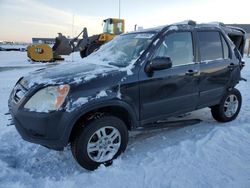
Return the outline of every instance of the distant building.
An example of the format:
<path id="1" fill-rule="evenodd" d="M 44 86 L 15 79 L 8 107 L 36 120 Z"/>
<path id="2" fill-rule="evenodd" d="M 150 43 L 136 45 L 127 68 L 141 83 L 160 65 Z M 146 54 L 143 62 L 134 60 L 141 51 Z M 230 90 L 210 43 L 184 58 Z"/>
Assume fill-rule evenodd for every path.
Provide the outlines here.
<path id="1" fill-rule="evenodd" d="M 36 44 L 41 43 L 50 44 L 54 44 L 55 42 L 55 38 L 32 38 L 32 43 Z"/>
<path id="2" fill-rule="evenodd" d="M 14 44 L 14 42 L 10 41 L 0 41 L 0 44 Z"/>

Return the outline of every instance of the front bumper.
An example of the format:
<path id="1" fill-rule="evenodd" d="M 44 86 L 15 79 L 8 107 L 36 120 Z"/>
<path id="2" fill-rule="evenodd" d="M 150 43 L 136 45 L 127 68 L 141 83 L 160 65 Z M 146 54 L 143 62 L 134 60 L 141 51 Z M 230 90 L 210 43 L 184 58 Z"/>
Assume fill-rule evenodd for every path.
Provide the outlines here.
<path id="1" fill-rule="evenodd" d="M 13 120 L 13 121 L 17 130 L 24 140 L 34 143 L 39 144 L 52 149 L 59 150 L 63 150 L 63 149 L 67 144 L 67 140 L 68 142 L 67 136 L 65 136 L 64 137 L 67 124 L 68 123 L 64 121 L 62 124 L 63 119 L 62 116 L 62 112 L 56 112 L 45 114 L 41 113 L 31 112 L 19 111 L 15 112 L 12 110 L 10 110 Z"/>
<path id="2" fill-rule="evenodd" d="M 62 150 L 68 144 L 70 128 L 71 128 L 72 124 L 71 114 L 65 111 L 61 110 L 53 112 L 45 113 L 32 112 L 24 109 L 23 106 L 28 99 L 25 95 L 20 101 L 16 102 L 13 93 L 15 92 L 13 91 L 10 96 L 8 104 L 10 113 L 12 117 L 14 124 L 17 130 L 24 140 L 34 143 L 39 144 L 52 149 L 58 150 Z"/>

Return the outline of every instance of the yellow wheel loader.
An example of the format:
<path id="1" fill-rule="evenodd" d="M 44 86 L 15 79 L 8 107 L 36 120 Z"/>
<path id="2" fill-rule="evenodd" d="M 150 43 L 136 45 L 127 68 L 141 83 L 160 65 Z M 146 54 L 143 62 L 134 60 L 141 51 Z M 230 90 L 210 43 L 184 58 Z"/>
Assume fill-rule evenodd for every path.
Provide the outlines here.
<path id="1" fill-rule="evenodd" d="M 54 46 L 52 48 L 47 44 L 33 44 L 27 48 L 27 56 L 32 60 L 38 62 L 51 62 L 59 60 L 65 60 L 60 55 L 68 55 L 74 52 L 79 51 L 82 58 L 86 57 L 105 43 L 111 40 L 116 36 L 122 33 L 124 33 L 125 29 L 125 22 L 123 19 L 109 18 L 102 21 L 104 22 L 103 33 L 95 35 L 88 37 L 87 28 L 84 28 L 82 32 L 76 37 L 72 39 L 68 39 L 60 33 L 59 33 L 58 37 L 56 37 Z M 80 35 L 82 35 L 82 39 L 79 39 Z"/>

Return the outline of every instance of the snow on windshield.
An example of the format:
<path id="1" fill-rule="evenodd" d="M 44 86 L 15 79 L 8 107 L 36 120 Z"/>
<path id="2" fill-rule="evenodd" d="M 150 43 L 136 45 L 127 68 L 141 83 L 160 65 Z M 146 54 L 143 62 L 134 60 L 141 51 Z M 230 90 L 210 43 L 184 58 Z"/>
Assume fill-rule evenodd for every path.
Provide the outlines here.
<path id="1" fill-rule="evenodd" d="M 104 45 L 97 51 L 93 53 L 84 59 L 85 61 L 90 62 L 101 64 L 112 65 L 120 67 L 125 67 L 136 61 L 141 54 L 148 46 L 152 40 L 154 36 L 154 33 L 135 33 L 133 34 L 122 35 L 118 37 L 117 37 L 111 41 Z"/>

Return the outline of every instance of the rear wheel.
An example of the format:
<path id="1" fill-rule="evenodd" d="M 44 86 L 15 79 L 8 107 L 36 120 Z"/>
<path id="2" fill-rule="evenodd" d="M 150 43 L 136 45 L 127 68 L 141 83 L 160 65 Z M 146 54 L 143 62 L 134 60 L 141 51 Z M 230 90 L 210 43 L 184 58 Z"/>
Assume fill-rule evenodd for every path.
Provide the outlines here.
<path id="1" fill-rule="evenodd" d="M 117 158 L 121 153 L 125 151 L 127 145 L 128 139 L 128 133 L 127 128 L 123 121 L 116 117 L 112 116 L 105 116 L 91 121 L 83 128 L 81 130 L 76 136 L 71 145 L 72 152 L 74 157 L 80 165 L 86 169 L 91 170 L 95 170 L 100 164 L 109 165 L 111 164 L 113 159 Z"/>
<path id="2" fill-rule="evenodd" d="M 242 102 L 242 98 L 240 93 L 239 90 L 238 90 L 234 88 L 225 95 L 221 101 L 221 103 L 211 108 L 211 112 L 214 119 L 220 122 L 228 122 L 233 120 L 236 118 L 240 111 Z"/>

